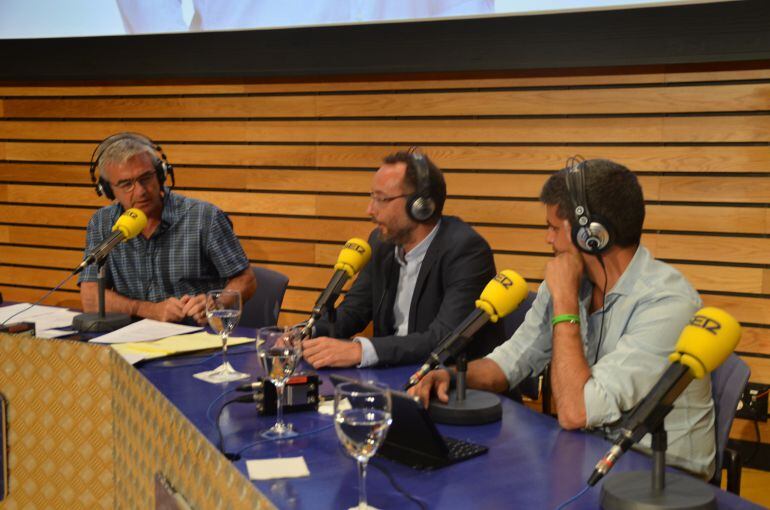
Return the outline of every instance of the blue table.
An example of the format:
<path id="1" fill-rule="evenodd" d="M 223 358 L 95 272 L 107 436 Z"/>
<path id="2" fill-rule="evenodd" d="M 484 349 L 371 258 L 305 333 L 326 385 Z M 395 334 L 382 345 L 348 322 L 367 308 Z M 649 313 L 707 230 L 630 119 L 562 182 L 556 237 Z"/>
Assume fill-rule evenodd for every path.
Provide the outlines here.
<path id="1" fill-rule="evenodd" d="M 380 509 L 418 507 L 397 491 L 378 467 L 384 468 L 406 492 L 422 500 L 431 508 L 554 508 L 582 490 L 596 462 L 610 446 L 606 440 L 583 432 L 562 430 L 554 419 L 503 397 L 503 421 L 498 423 L 473 427 L 438 426 L 442 434 L 487 445 L 490 449 L 485 455 L 435 471 L 418 471 L 381 458 L 374 458 L 368 472 L 368 495 L 370 504 Z M 258 417 L 253 404 L 233 403 L 223 411 L 220 422 L 227 452 L 242 452 L 242 459 L 235 462 L 237 468 L 246 474 L 246 459 L 303 456 L 312 475 L 307 478 L 255 482 L 256 486 L 281 509 L 336 509 L 353 507 L 357 502 L 357 474 L 354 460 L 346 455 L 339 445 L 330 417 L 308 412 L 285 415 L 299 433 L 309 434 L 288 441 L 262 442 L 259 433 L 273 424 L 274 417 Z M 215 417 L 221 404 L 241 394 L 228 392 L 239 384 L 213 385 L 192 378 L 194 373 L 213 368 L 222 361 L 220 356 L 197 355 L 146 362 L 139 370 L 213 442 L 217 442 L 216 430 L 206 415 L 208 407 Z M 322 370 L 321 395 L 334 392 L 327 376 L 334 373 L 384 382 L 395 388 L 401 387 L 415 367 L 400 367 L 387 369 L 341 370 Z M 257 375 L 261 374 L 252 343 L 231 349 L 229 359 L 236 369 Z M 650 458 L 635 452 L 627 452 L 612 472 L 651 468 Z M 714 488 L 720 508 L 760 508 L 750 502 Z M 601 482 L 568 508 L 598 509 Z"/>

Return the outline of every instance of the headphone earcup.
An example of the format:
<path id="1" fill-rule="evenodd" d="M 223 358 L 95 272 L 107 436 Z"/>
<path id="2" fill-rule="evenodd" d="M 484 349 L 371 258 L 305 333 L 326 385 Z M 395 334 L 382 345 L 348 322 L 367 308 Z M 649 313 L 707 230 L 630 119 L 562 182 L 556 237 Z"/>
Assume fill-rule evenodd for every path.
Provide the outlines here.
<path id="1" fill-rule="evenodd" d="M 610 246 L 612 239 L 610 232 L 601 222 L 593 221 L 585 226 L 575 226 L 572 230 L 572 241 L 581 251 L 595 255 L 603 252 Z"/>
<path id="2" fill-rule="evenodd" d="M 104 196 L 110 200 L 114 200 L 115 198 L 113 191 L 109 182 L 101 177 L 100 176 L 96 185 L 96 192 L 98 196 Z"/>
<path id="3" fill-rule="evenodd" d="M 422 196 L 418 194 L 413 194 L 408 199 L 406 205 L 407 215 L 416 222 L 424 222 L 430 219 L 433 215 L 435 211 L 435 203 L 431 197 Z"/>
<path id="4" fill-rule="evenodd" d="M 156 176 L 160 186 L 161 191 L 165 183 L 168 172 L 167 165 L 161 158 L 155 163 L 155 168 Z"/>

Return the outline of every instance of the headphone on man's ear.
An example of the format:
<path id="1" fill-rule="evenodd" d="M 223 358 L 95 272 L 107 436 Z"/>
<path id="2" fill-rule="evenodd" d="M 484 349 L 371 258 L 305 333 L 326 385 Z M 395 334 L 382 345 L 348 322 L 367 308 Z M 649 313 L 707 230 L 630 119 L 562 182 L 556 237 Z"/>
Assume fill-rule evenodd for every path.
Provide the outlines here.
<path id="1" fill-rule="evenodd" d="M 408 216 L 413 220 L 420 223 L 425 222 L 432 218 L 436 210 L 436 206 L 435 201 L 432 196 L 428 164 L 422 152 L 416 147 L 409 148 L 409 155 L 416 174 L 416 190 L 406 198 L 406 211 Z"/>
<path id="2" fill-rule="evenodd" d="M 566 184 L 572 207 L 573 217 L 571 235 L 573 243 L 582 251 L 593 255 L 597 255 L 605 251 L 611 244 L 613 240 L 611 225 L 606 219 L 591 214 L 588 208 L 584 173 L 587 167 L 588 163 L 579 156 L 569 157 L 566 166 L 567 170 L 566 179 Z"/>
<path id="3" fill-rule="evenodd" d="M 168 175 L 171 179 L 171 187 L 175 186 L 175 180 L 173 171 L 173 167 L 168 160 L 160 145 L 156 144 L 148 137 L 139 133 L 129 132 L 122 132 L 108 137 L 101 142 L 92 153 L 89 170 L 92 183 L 98 196 L 104 196 L 112 201 L 116 198 L 108 180 L 99 175 L 97 180 L 96 173 L 100 159 L 109 146 L 121 140 L 128 139 L 132 139 L 153 149 L 159 157 L 153 158 L 153 165 L 161 190 L 162 190 Z"/>

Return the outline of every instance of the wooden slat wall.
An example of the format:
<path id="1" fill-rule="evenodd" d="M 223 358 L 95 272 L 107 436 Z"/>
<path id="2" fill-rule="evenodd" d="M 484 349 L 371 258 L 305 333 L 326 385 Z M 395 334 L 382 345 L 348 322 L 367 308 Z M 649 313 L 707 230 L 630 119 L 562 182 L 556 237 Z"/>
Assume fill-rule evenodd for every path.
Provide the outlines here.
<path id="1" fill-rule="evenodd" d="M 746 327 L 738 350 L 753 369 L 752 381 L 770 382 L 770 63 L 746 71 L 726 68 L 614 70 L 601 74 L 447 78 L 360 79 L 345 81 L 268 83 L 250 82 L 45 85 L 0 84 L 0 288 L 8 300 L 33 300 L 64 277 L 81 257 L 87 219 L 104 201 L 95 196 L 87 172 L 91 151 L 103 137 L 120 130 L 141 131 L 161 143 L 175 167 L 179 192 L 215 203 L 230 214 L 251 261 L 284 271 L 291 278 L 281 318 L 285 323 L 303 318 L 326 281 L 341 243 L 351 236 L 366 236 L 370 228 L 365 213 L 371 176 L 384 154 L 418 144 L 445 170 L 450 198 L 446 210 L 473 223 L 494 247 L 498 266 L 518 269 L 535 288 L 551 251 L 544 241 L 544 210 L 536 199 L 543 181 L 571 155 L 613 158 L 639 173 L 649 207 L 644 242 L 656 256 L 677 266 L 702 293 L 706 302 L 732 312 Z M 48 301 L 73 306 L 79 303 L 76 284 L 69 282 Z"/>

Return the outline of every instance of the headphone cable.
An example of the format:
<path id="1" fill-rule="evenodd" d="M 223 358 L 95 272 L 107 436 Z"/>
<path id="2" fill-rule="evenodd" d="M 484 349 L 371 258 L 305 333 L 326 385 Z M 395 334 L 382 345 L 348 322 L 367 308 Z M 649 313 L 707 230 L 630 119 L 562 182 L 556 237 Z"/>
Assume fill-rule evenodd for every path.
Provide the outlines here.
<path id="1" fill-rule="evenodd" d="M 601 253 L 597 253 L 597 257 L 600 264 L 603 270 L 604 280 L 602 292 L 603 297 L 602 300 L 602 306 L 601 310 L 602 314 L 601 318 L 599 339 L 595 356 L 594 365 L 598 362 L 599 354 L 601 346 L 603 339 L 603 329 L 604 319 L 606 311 L 606 302 L 607 280 L 608 280 L 606 268 L 604 263 L 603 258 Z"/>

